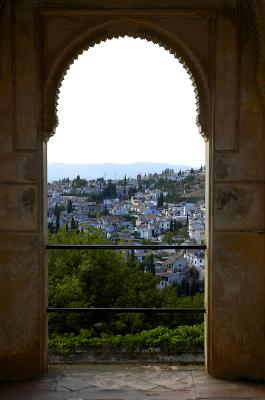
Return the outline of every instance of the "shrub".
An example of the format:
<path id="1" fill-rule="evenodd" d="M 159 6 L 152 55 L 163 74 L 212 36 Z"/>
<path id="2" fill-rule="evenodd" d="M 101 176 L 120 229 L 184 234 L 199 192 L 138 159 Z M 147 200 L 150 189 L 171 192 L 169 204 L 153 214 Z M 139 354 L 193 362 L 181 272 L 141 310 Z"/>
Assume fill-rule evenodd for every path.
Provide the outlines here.
<path id="1" fill-rule="evenodd" d="M 158 326 L 157 328 L 149 330 L 145 330 L 137 334 L 113 335 L 102 333 L 100 337 L 93 336 L 95 332 L 93 330 L 81 329 L 79 334 L 68 333 L 60 334 L 56 333 L 52 334 L 49 340 L 49 348 L 55 353 L 65 355 L 69 354 L 74 351 L 84 347 L 110 349 L 140 350 L 141 349 L 157 349 L 162 351 L 183 352 L 192 352 L 203 349 L 204 339 L 204 323 L 191 326 L 180 326 L 174 329 L 171 329 L 164 326 Z"/>

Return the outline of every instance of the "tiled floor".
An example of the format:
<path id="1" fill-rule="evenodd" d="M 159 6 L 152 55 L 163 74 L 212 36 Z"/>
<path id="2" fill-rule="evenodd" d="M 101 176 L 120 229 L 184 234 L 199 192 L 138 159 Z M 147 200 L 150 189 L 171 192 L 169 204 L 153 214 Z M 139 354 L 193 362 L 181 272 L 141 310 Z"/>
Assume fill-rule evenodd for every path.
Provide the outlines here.
<path id="1" fill-rule="evenodd" d="M 85 365 L 55 365 L 51 366 L 48 374 L 41 379 L 28 382 L 4 383 L 0 386 L 0 400 L 7 400 L 133 400 L 151 399 L 158 400 L 169 400 L 178 399 L 182 400 L 193 399 L 213 399 L 217 400 L 224 399 L 265 399 L 265 384 L 261 384 L 246 382 L 217 380 L 210 377 L 199 367 L 188 367 L 157 365 L 116 364 L 110 365 L 87 364 Z"/>

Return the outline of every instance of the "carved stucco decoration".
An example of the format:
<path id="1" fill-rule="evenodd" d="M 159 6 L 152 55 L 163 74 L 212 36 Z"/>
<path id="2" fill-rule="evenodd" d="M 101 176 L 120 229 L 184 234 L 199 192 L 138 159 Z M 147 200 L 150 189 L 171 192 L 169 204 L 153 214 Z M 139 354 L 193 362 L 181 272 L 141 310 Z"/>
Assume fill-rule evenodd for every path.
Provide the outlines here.
<path id="1" fill-rule="evenodd" d="M 114 22 L 109 22 L 101 25 L 96 28 L 83 33 L 69 43 L 59 55 L 51 70 L 44 86 L 43 99 L 43 138 L 46 142 L 53 135 L 58 124 L 57 111 L 57 106 L 60 89 L 63 80 L 71 64 L 85 51 L 96 44 L 109 39 L 128 36 L 135 38 L 140 38 L 148 40 L 163 47 L 176 57 L 183 65 L 190 77 L 193 85 L 196 98 L 197 112 L 197 123 L 201 134 L 206 141 L 209 137 L 210 115 L 210 93 L 207 79 L 201 65 L 190 49 L 173 35 L 165 31 L 153 24 L 131 20 L 130 18 L 123 18 Z"/>
<path id="2" fill-rule="evenodd" d="M 265 28 L 264 24 L 265 16 L 265 0 L 246 0 L 247 10 L 253 42 L 255 54 L 256 79 L 258 92 L 260 97 L 264 107 L 265 105 Z"/>

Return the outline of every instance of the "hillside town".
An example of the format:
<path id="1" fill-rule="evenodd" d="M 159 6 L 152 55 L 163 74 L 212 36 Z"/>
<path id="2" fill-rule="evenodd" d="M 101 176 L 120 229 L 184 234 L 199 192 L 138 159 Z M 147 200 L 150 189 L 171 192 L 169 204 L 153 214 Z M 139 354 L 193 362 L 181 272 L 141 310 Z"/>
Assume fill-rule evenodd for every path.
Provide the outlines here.
<path id="1" fill-rule="evenodd" d="M 99 229 L 107 240 L 114 243 L 131 244 L 140 246 L 145 244 L 174 245 L 203 245 L 205 238 L 205 167 L 195 170 L 176 171 L 167 169 L 161 173 L 138 175 L 134 178 L 125 177 L 120 180 L 106 180 L 102 178 L 87 180 L 78 176 L 73 180 L 66 178 L 48 183 L 48 228 L 50 232 L 55 232 L 59 229 L 74 230 L 86 232 L 95 229 Z M 203 250 L 140 250 L 133 250 L 133 256 L 144 271 L 153 273 L 160 278 L 158 289 L 174 284 L 181 286 L 185 292 L 185 282 L 192 282 L 203 291 L 204 271 L 205 262 Z"/>

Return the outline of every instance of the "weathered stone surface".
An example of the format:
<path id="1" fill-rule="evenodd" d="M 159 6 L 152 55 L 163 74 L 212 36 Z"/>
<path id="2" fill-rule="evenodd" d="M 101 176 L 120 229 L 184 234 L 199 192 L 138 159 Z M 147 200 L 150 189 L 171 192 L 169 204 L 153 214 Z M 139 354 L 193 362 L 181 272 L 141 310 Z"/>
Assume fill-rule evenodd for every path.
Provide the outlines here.
<path id="1" fill-rule="evenodd" d="M 236 13 L 230 13 L 220 13 L 217 18 L 216 25 L 216 76 L 217 76 L 215 89 L 216 93 L 215 112 L 215 136 L 214 140 L 216 150 L 235 150 L 237 147 L 238 125 L 237 127 L 238 90 L 238 36 L 237 31 L 238 27 L 236 23 Z M 229 118 L 226 117 L 229 113 Z"/>
<path id="2" fill-rule="evenodd" d="M 26 154 L 16 153 L 10 153 L 7 155 L 3 155 L 0 159 L 0 182 L 3 183 L 11 183 L 9 182 L 20 183 L 37 182 L 37 161 L 36 154 L 32 154 L 30 153 Z"/>
<path id="3" fill-rule="evenodd" d="M 215 210 L 214 227 L 218 230 L 236 230 L 240 231 L 249 230 L 264 230 L 264 214 L 263 210 L 264 198 L 264 183 L 258 184 L 255 183 L 251 184 L 235 183 L 233 184 L 220 184 L 216 186 L 215 201 Z"/>
<path id="4" fill-rule="evenodd" d="M 12 152 L 14 144 L 14 116 L 11 111 L 14 107 L 14 100 L 12 72 L 12 37 L 7 33 L 12 23 L 10 7 L 5 7 L 0 25 L 0 35 L 1 39 L 0 44 L 0 57 L 1 61 L 0 72 L 0 95 L 1 99 L 0 104 L 0 144 L 1 154 Z M 5 46 L 2 45 L 4 36 Z"/>
<path id="5" fill-rule="evenodd" d="M 0 324 L 1 328 L 0 341 L 0 380 L 4 378 L 8 379 L 12 374 L 16 374 L 21 379 L 27 379 L 32 376 L 38 376 L 40 365 L 39 353 L 36 349 L 43 347 L 43 335 L 41 334 L 39 316 L 41 312 L 45 313 L 45 274 L 40 270 L 41 255 L 39 249 L 38 234 L 6 234 L 0 234 Z"/>
<path id="6" fill-rule="evenodd" d="M 213 265 L 210 272 L 211 286 L 214 295 L 209 302 L 209 312 L 213 360 L 219 360 L 219 362 L 214 361 L 210 372 L 219 378 L 223 373 L 231 378 L 239 376 L 252 378 L 263 378 L 262 368 L 264 361 L 262 352 L 264 336 L 260 328 L 264 323 L 264 291 L 265 273 L 263 261 L 264 257 L 264 235 L 256 233 L 215 233 L 213 239 Z"/>
<path id="7" fill-rule="evenodd" d="M 237 181 L 252 182 L 250 181 L 258 182 L 262 182 L 264 179 L 264 166 L 263 149 L 260 144 L 255 153 L 255 163 L 253 163 L 253 159 L 249 156 L 250 152 L 245 150 L 244 147 L 241 152 L 236 153 L 226 152 L 218 152 L 215 157 L 215 169 L 214 169 L 216 181 L 233 181 L 236 183 Z"/>
<path id="8" fill-rule="evenodd" d="M 65 365 L 51 365 L 49 372 L 45 377 L 29 382 L 19 382 L 5 383 L 2 389 L 0 385 L 0 394 L 4 400 L 71 400 L 119 400 L 139 400 L 152 399 L 163 400 L 215 399 L 260 399 L 265 397 L 265 388 L 264 384 L 248 382 L 220 380 L 214 379 L 201 369 L 194 367 L 185 367 L 181 366 L 128 364 L 124 363 L 120 365 L 107 364 Z M 68 390 L 69 382 L 71 389 Z"/>
<path id="9" fill-rule="evenodd" d="M 0 231 L 32 231 L 37 230 L 37 200 L 38 202 L 37 187 L 30 185 L 3 185 L 0 186 Z"/>
<path id="10" fill-rule="evenodd" d="M 36 30 L 34 8 L 29 7 L 25 7 L 25 3 L 21 2 L 16 2 L 16 28 L 15 35 L 16 55 L 14 60 L 16 77 L 16 148 L 21 149 L 36 150 L 38 141 L 38 128 L 39 124 L 38 117 L 38 113 L 40 105 L 40 94 L 38 90 L 38 53 L 36 50 Z M 32 5 L 38 5 L 33 0 Z"/>

